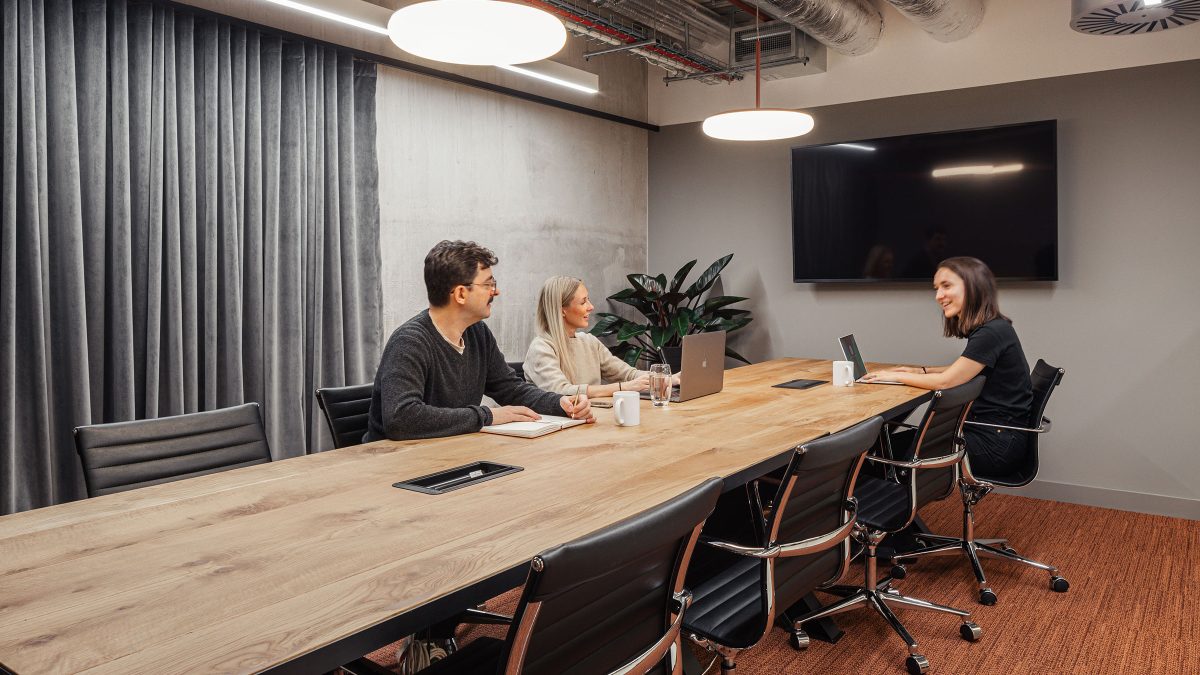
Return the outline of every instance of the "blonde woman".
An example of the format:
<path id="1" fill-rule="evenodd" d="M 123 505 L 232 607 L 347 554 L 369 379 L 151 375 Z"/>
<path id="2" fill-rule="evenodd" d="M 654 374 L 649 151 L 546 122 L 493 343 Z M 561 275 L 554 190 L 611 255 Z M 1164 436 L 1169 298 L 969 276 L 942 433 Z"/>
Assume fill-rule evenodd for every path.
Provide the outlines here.
<path id="1" fill-rule="evenodd" d="M 594 336 L 585 332 L 594 307 L 590 302 L 587 289 L 579 279 L 561 276 L 550 278 L 544 283 L 539 298 L 537 314 L 538 335 L 531 342 L 524 361 L 524 372 L 527 379 L 539 388 L 565 395 L 586 395 L 592 398 L 609 396 L 618 391 L 644 391 L 649 387 L 648 372 L 635 369 L 616 357 Z"/>

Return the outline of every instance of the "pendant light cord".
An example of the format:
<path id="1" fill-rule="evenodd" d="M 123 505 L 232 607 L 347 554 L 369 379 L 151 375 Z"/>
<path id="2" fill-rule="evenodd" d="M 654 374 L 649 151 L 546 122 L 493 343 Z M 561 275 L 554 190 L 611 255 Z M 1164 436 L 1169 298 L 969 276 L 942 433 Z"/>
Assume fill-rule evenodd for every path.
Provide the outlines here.
<path id="1" fill-rule="evenodd" d="M 758 0 L 755 0 L 755 21 L 756 25 L 755 44 L 755 109 L 761 108 L 761 76 L 760 72 L 761 60 L 761 40 L 760 35 L 761 15 L 761 11 L 758 5 Z"/>

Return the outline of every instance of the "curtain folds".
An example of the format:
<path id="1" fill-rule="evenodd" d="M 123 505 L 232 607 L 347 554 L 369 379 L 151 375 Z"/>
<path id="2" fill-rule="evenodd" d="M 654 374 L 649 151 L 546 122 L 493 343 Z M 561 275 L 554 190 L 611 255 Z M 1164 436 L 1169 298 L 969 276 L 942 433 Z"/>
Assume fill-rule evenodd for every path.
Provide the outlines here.
<path id="1" fill-rule="evenodd" d="M 85 495 L 71 429 L 85 424 L 179 414 L 255 401 L 261 402 L 273 455 L 280 458 L 317 450 L 323 422 L 313 400 L 313 389 L 370 380 L 381 343 L 378 183 L 375 150 L 375 67 L 333 49 L 295 42 L 150 2 L 118 0 L 6 0 L 2 5 L 2 178 L 0 206 L 0 514 L 76 499 Z"/>

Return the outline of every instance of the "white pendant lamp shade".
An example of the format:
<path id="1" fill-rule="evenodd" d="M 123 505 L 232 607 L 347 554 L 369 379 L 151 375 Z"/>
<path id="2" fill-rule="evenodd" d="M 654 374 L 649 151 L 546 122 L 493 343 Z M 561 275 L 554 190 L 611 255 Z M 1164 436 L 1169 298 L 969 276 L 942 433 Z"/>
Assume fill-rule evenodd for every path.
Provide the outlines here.
<path id="1" fill-rule="evenodd" d="M 766 108 L 761 108 L 761 41 L 756 33 L 755 42 L 755 108 L 736 110 L 710 116 L 703 121 L 702 130 L 708 136 L 719 139 L 737 141 L 764 141 L 790 138 L 806 134 L 814 128 L 814 118 L 807 113 L 795 110 Z"/>
<path id="2" fill-rule="evenodd" d="M 561 50 L 566 40 L 566 31 L 561 21 L 551 14 L 527 5 L 497 0 L 429 0 L 404 7 L 393 14 L 387 27 L 392 42 L 405 51 L 419 57 L 442 62 L 469 65 L 511 65 L 546 59 Z"/>
<path id="3" fill-rule="evenodd" d="M 702 126 L 703 132 L 710 137 L 724 140 L 745 141 L 759 141 L 776 140 L 794 137 L 809 133 L 814 127 L 813 116 L 800 111 L 781 109 L 755 108 L 727 112 L 711 116 L 705 119 Z"/>

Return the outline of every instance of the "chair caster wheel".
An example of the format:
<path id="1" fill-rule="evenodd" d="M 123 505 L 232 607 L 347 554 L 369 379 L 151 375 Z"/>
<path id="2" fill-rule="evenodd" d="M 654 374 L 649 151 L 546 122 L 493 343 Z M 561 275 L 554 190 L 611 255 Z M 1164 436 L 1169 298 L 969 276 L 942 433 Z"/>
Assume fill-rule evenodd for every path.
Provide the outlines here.
<path id="1" fill-rule="evenodd" d="M 917 654 L 911 654 L 906 660 L 905 664 L 907 672 L 913 675 L 921 675 L 929 670 L 929 661 L 923 655 Z"/>
<path id="2" fill-rule="evenodd" d="M 793 648 L 798 651 L 804 651 L 810 646 L 810 637 L 803 631 L 794 631 L 790 638 L 790 643 Z"/>
<path id="3" fill-rule="evenodd" d="M 960 634 L 963 639 L 969 642 L 977 642 L 982 636 L 982 629 L 975 623 L 968 621 L 960 625 Z"/>
<path id="4" fill-rule="evenodd" d="M 897 580 L 904 579 L 907 575 L 905 564 L 898 563 L 893 565 L 890 571 L 890 577 Z"/>
<path id="5" fill-rule="evenodd" d="M 988 606 L 995 605 L 998 599 L 996 594 L 990 589 L 982 589 L 979 593 L 979 603 Z"/>
<path id="6" fill-rule="evenodd" d="M 1011 546 L 1007 544 L 1003 544 L 1000 549 L 1013 555 L 1019 555 L 1017 550 Z"/>
<path id="7" fill-rule="evenodd" d="M 1058 575 L 1050 577 L 1050 589 L 1060 593 L 1067 592 L 1069 588 L 1069 582 L 1064 578 Z"/>

